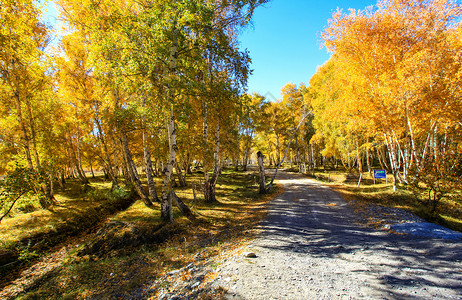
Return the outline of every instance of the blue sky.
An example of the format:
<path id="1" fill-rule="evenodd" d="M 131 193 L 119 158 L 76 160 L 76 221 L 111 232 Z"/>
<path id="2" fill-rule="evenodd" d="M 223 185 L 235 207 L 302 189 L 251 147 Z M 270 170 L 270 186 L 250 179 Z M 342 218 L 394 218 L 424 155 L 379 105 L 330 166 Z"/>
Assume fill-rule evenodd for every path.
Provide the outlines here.
<path id="1" fill-rule="evenodd" d="M 264 6 L 257 9 L 252 20 L 252 25 L 244 29 L 240 37 L 241 49 L 249 49 L 252 60 L 251 67 L 254 71 L 249 80 L 248 87 L 248 92 L 256 92 L 266 96 L 270 101 L 281 97 L 280 91 L 283 86 L 290 82 L 297 84 L 303 82 L 308 84 L 309 80 L 316 71 L 317 67 L 321 65 L 330 57 L 325 48 L 320 49 L 321 41 L 320 33 L 328 25 L 328 20 L 337 7 L 347 11 L 348 8 L 363 9 L 368 6 L 377 4 L 375 0 L 354 0 L 350 1 L 330 0 L 311 1 L 307 0 L 273 0 Z M 41 0 L 48 3 L 48 12 L 45 16 L 45 21 L 56 27 L 56 8 L 51 0 Z"/>
<path id="2" fill-rule="evenodd" d="M 320 34 L 327 25 L 332 13 L 339 7 L 345 11 L 349 8 L 362 9 L 368 6 L 377 4 L 375 0 L 359 0 L 351 1 L 329 0 L 312 1 L 308 0 L 274 0 L 267 4 L 257 9 L 253 18 L 253 25 L 243 31 L 240 37 L 242 49 L 249 49 L 252 60 L 253 75 L 249 79 L 249 92 L 256 92 L 267 96 L 268 100 L 276 100 L 273 98 L 281 98 L 280 91 L 283 86 L 290 82 L 297 84 L 303 82 L 308 84 L 309 80 L 316 71 L 317 67 L 323 64 L 330 57 L 325 48 L 320 49 L 321 39 Z"/>

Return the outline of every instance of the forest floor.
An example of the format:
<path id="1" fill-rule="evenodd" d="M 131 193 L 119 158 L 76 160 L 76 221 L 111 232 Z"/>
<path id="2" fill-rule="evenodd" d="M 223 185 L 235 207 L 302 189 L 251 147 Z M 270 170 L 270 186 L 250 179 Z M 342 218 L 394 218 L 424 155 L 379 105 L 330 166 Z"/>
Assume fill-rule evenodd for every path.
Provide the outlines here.
<path id="1" fill-rule="evenodd" d="M 188 177 L 189 187 L 175 189 L 177 194 L 189 205 L 195 215 L 195 220 L 189 220 L 174 209 L 175 224 L 166 225 L 160 220 L 159 205 L 155 202 L 155 210 L 148 208 L 139 200 L 126 210 L 109 217 L 96 228 L 80 235 L 74 236 L 54 246 L 39 258 L 8 276 L 2 273 L 0 299 L 137 299 L 156 298 L 157 291 L 153 284 L 173 270 L 186 266 L 209 266 L 213 260 L 226 251 L 239 247 L 254 236 L 253 227 L 265 217 L 264 205 L 281 191 L 277 186 L 272 193 L 264 196 L 258 195 L 258 188 L 253 172 L 236 172 L 226 169 L 220 179 L 216 191 L 219 202 L 208 204 L 201 201 L 202 194 L 199 190 L 201 174 L 196 173 Z M 199 200 L 195 201 L 190 185 L 195 183 Z M 205 295 L 210 292 L 197 287 L 191 292 Z M 166 286 L 167 282 L 162 282 L 162 286 Z M 210 279 L 201 277 L 205 281 Z"/>
<path id="2" fill-rule="evenodd" d="M 253 174 L 231 174 L 222 181 L 220 203 L 208 206 L 194 204 L 194 210 L 199 218 L 193 222 L 179 218 L 176 224 L 155 235 L 154 239 L 160 240 L 165 235 L 174 237 L 153 245 L 142 243 L 132 247 L 139 239 L 126 240 L 123 235 L 108 235 L 114 228 L 119 232 L 130 232 L 130 236 L 146 236 L 142 224 L 152 223 L 139 201 L 126 211 L 110 219 L 99 233 L 77 237 L 32 266 L 0 293 L 0 297 L 26 299 L 61 298 L 66 299 L 312 299 L 355 299 L 359 298 L 382 299 L 462 299 L 462 258 L 460 234 L 439 227 L 427 230 L 434 236 L 409 235 L 409 228 L 398 234 L 393 228 L 408 224 L 429 224 L 413 214 L 403 210 L 344 198 L 338 193 L 320 183 L 297 174 L 280 172 L 277 192 L 264 198 L 258 198 L 248 191 L 255 188 Z M 114 238 L 121 247 L 103 241 L 92 253 L 93 245 L 99 244 L 102 234 Z"/>

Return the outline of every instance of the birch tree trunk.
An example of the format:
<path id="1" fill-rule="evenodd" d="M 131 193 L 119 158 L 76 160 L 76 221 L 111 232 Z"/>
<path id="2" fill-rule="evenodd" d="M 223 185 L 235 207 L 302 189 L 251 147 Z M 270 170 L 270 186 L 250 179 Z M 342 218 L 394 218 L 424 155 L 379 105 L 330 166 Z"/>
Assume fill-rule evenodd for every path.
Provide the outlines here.
<path id="1" fill-rule="evenodd" d="M 32 146 L 33 151 L 36 165 L 37 169 L 41 170 L 41 166 L 39 157 L 37 149 L 36 134 L 35 123 L 35 119 L 32 113 L 32 111 L 30 101 L 28 97 L 26 97 L 26 106 L 29 119 L 30 123 L 31 134 Z"/>
<path id="2" fill-rule="evenodd" d="M 182 172 L 182 170 L 178 162 L 176 162 L 175 167 L 175 169 L 177 173 L 179 185 L 181 187 L 185 187 L 187 186 L 185 178 Z"/>
<path id="3" fill-rule="evenodd" d="M 372 172 L 370 160 L 370 156 L 369 147 L 366 147 L 366 161 L 369 175 L 372 177 Z"/>
<path id="4" fill-rule="evenodd" d="M 359 187 L 362 179 L 363 168 L 362 163 L 361 155 L 359 147 L 359 142 L 357 138 L 356 148 L 357 152 L 358 167 L 359 175 L 358 187 Z"/>
<path id="5" fill-rule="evenodd" d="M 131 152 L 129 148 L 126 133 L 122 131 L 121 135 L 122 139 L 123 149 L 125 154 L 125 158 L 127 163 L 127 168 L 132 181 L 138 194 L 147 207 L 152 208 L 153 204 L 149 198 L 148 194 L 146 192 L 143 187 L 135 164 L 132 157 Z"/>
<path id="6" fill-rule="evenodd" d="M 60 170 L 57 176 L 57 181 L 61 189 L 64 189 L 65 184 L 64 171 L 62 170 Z"/>
<path id="7" fill-rule="evenodd" d="M 89 161 L 90 171 L 92 175 L 92 178 L 95 178 L 95 175 L 93 167 L 93 160 L 90 156 Z"/>
<path id="8" fill-rule="evenodd" d="M 234 170 L 237 171 L 239 170 L 239 158 L 234 158 L 233 160 Z"/>
<path id="9" fill-rule="evenodd" d="M 433 143 L 434 157 L 435 161 L 438 161 L 438 149 L 439 151 L 438 143 L 439 145 L 438 138 L 438 125 L 435 125 L 433 133 Z M 438 163 L 436 166 L 438 170 Z"/>
<path id="10" fill-rule="evenodd" d="M 266 185 L 265 172 L 264 168 L 264 164 L 263 159 L 264 161 L 264 155 L 259 151 L 258 150 L 257 155 L 258 161 L 260 174 L 259 189 L 259 193 L 262 194 L 266 194 L 267 192 Z"/>
<path id="11" fill-rule="evenodd" d="M 71 152 L 70 147 L 71 146 L 70 142 L 68 143 L 67 143 L 66 152 L 68 158 L 68 162 L 66 166 L 65 172 L 67 173 L 67 177 L 68 179 L 72 177 L 73 175 L 73 166 L 72 168 L 73 161 Z M 66 142 L 69 142 L 68 141 L 68 139 L 66 137 Z"/>
<path id="12" fill-rule="evenodd" d="M 399 172 L 399 170 L 397 168 L 396 156 L 392 138 L 390 136 L 390 140 L 388 140 L 388 136 L 389 135 L 385 134 L 385 138 L 388 150 L 389 157 L 390 161 L 390 165 L 393 176 L 393 190 L 396 191 L 397 189 L 397 176 L 398 178 L 397 172 Z"/>
<path id="13" fill-rule="evenodd" d="M 316 156 L 315 158 L 314 151 L 314 147 L 311 143 L 311 154 L 312 166 L 313 174 L 315 169 L 316 169 L 317 163 Z"/>
<path id="14" fill-rule="evenodd" d="M 114 148 L 112 152 L 113 157 L 113 164 L 110 165 L 114 168 L 113 169 L 114 175 L 116 179 L 120 176 L 119 175 L 123 173 L 122 168 L 123 170 L 123 152 L 122 147 L 117 147 L 117 145 L 120 145 L 120 140 L 118 143 L 116 139 L 114 132 L 109 132 L 109 134 L 113 144 L 113 148 Z M 108 152 L 110 156 L 111 152 Z"/>
<path id="15" fill-rule="evenodd" d="M 246 149 L 244 154 L 243 165 L 243 171 L 247 171 L 247 168 L 249 157 L 248 158 L 249 150 Z"/>
<path id="16" fill-rule="evenodd" d="M 385 167 L 385 169 L 387 169 L 391 170 L 391 168 L 387 163 L 386 150 L 385 152 L 386 148 L 386 145 L 382 145 L 380 153 L 381 157 L 382 157 L 382 161 Z"/>
<path id="17" fill-rule="evenodd" d="M 146 173 L 146 177 L 148 185 L 148 189 L 150 198 L 153 201 L 157 202 L 159 201 L 156 190 L 153 175 L 153 169 L 151 157 L 149 149 L 148 142 L 146 134 L 146 117 L 144 113 L 143 115 L 142 120 L 142 125 L 143 127 L 142 131 L 143 149 L 144 160 Z M 145 108 L 145 104 L 146 100 L 144 96 L 142 102 L 142 107 Z"/>
<path id="18" fill-rule="evenodd" d="M 415 140 L 412 126 L 409 118 L 407 119 L 408 123 L 408 126 L 410 134 L 411 141 L 411 145 L 413 156 L 416 161 L 417 168 L 420 169 L 421 165 L 421 162 L 418 155 L 417 156 L 417 152 Z"/>
<path id="19" fill-rule="evenodd" d="M 178 149 L 176 139 L 176 135 L 173 105 L 175 101 L 175 87 L 173 82 L 169 82 L 167 85 L 166 97 L 171 106 L 171 113 L 167 123 L 167 130 L 169 146 L 169 155 L 167 163 L 163 171 L 163 185 L 161 199 L 161 218 L 166 222 L 173 222 L 173 209 L 172 205 L 173 191 L 172 179 L 173 169 L 176 162 L 176 154 Z M 178 40 L 179 30 L 175 28 L 173 30 L 173 40 L 170 49 L 169 60 L 169 64 L 164 77 L 176 76 L 178 49 Z"/>
<path id="20" fill-rule="evenodd" d="M 298 137 L 296 140 L 296 159 L 298 167 L 299 173 L 303 173 L 302 165 L 301 160 L 300 153 L 300 149 L 298 141 Z"/>
<path id="21" fill-rule="evenodd" d="M 126 153 L 124 149 L 123 143 L 120 139 L 120 145 L 122 152 L 122 164 L 121 166 L 122 170 L 122 174 L 126 182 L 130 182 L 132 181 L 132 177 L 131 175 L 128 161 L 126 157 Z"/>
<path id="22" fill-rule="evenodd" d="M 31 158 L 30 147 L 30 141 L 26 127 L 26 126 L 23 119 L 22 114 L 20 94 L 17 90 L 15 93 L 16 102 L 17 116 L 17 117 L 19 124 L 21 128 L 22 132 L 23 145 L 29 169 L 33 170 L 32 156 Z"/>
<path id="23" fill-rule="evenodd" d="M 182 214 L 191 219 L 195 219 L 195 217 L 190 208 L 178 197 L 174 191 L 172 191 L 171 194 L 171 196 L 176 205 L 182 213 Z"/>
<path id="24" fill-rule="evenodd" d="M 172 199 L 173 189 L 172 180 L 173 169 L 176 162 L 176 153 L 178 149 L 176 141 L 176 132 L 175 128 L 173 110 L 172 111 L 171 115 L 168 119 L 167 127 L 169 144 L 169 158 L 167 163 L 163 171 L 163 186 L 161 202 L 161 218 L 165 221 L 169 222 L 173 222 Z"/>
<path id="25" fill-rule="evenodd" d="M 143 150 L 145 166 L 147 182 L 148 184 L 149 195 L 152 200 L 153 201 L 158 202 L 159 200 L 158 198 L 154 180 L 153 175 L 153 169 L 151 157 L 147 141 L 146 140 L 146 134 L 144 130 L 143 131 Z"/>
<path id="26" fill-rule="evenodd" d="M 31 105 L 30 101 L 28 97 L 26 97 L 26 107 L 29 119 L 29 123 L 31 134 L 32 148 L 36 165 L 37 170 L 43 171 L 41 165 L 39 156 L 37 148 L 37 141 L 35 123 L 35 119 L 32 112 Z M 47 204 L 54 204 L 56 203 L 54 195 L 53 184 L 51 170 L 48 176 L 50 180 L 44 179 L 42 182 L 42 191 L 46 198 L 47 198 L 48 202 Z"/>
<path id="27" fill-rule="evenodd" d="M 117 175 L 115 171 L 110 157 L 106 139 L 105 140 L 104 134 L 101 123 L 97 115 L 94 119 L 98 131 L 97 136 L 103 147 L 102 146 L 103 151 L 104 163 L 106 165 L 106 169 L 112 182 L 112 185 L 111 190 L 113 190 L 118 187 L 118 182 Z M 96 109 L 98 112 L 98 108 L 96 105 Z"/>
<path id="28" fill-rule="evenodd" d="M 216 129 L 215 143 L 214 160 L 214 164 L 213 171 L 212 175 L 208 181 L 209 182 L 205 182 L 204 191 L 204 198 L 206 203 L 212 203 L 217 201 L 215 192 L 216 188 L 217 181 L 222 170 L 220 161 L 219 156 L 220 152 L 220 129 L 219 122 L 217 122 Z"/>
<path id="29" fill-rule="evenodd" d="M 396 163 L 398 179 L 400 183 L 404 183 L 408 184 L 406 176 L 407 172 L 407 163 L 406 158 L 402 149 L 401 146 L 400 142 L 397 137 L 394 131 L 392 130 L 394 141 L 395 139 L 395 146 L 396 152 L 394 156 L 397 161 Z M 401 163 L 402 161 L 403 173 L 402 175 L 400 171 L 401 169 Z"/>
<path id="30" fill-rule="evenodd" d="M 209 159 L 209 145 L 208 138 L 209 134 L 208 125 L 208 109 L 206 101 L 204 104 L 203 129 L 203 133 L 204 145 L 205 152 L 204 150 L 204 160 L 203 164 L 204 178 L 204 184 L 202 188 L 204 194 L 205 202 L 209 202 L 208 194 L 210 179 L 208 164 L 207 160 Z"/>
<path id="31" fill-rule="evenodd" d="M 276 164 L 279 165 L 280 165 L 281 160 L 280 155 L 280 145 L 279 136 L 280 135 L 276 134 L 276 160 L 277 160 Z"/>
<path id="32" fill-rule="evenodd" d="M 382 161 L 382 157 L 381 159 L 382 156 L 380 151 L 378 147 L 376 150 L 377 154 L 377 157 L 379 161 L 379 163 L 382 169 L 386 169 L 386 168 Z"/>
<path id="33" fill-rule="evenodd" d="M 362 160 L 360 151 L 359 146 L 359 142 L 357 139 L 356 148 L 357 154 L 358 170 L 361 175 L 363 171 L 363 169 Z"/>
<path id="34" fill-rule="evenodd" d="M 89 184 L 89 182 L 86 176 L 82 166 L 82 162 L 80 150 L 80 134 L 79 136 L 78 134 L 76 143 L 77 157 L 77 163 L 76 167 L 79 174 L 82 178 L 84 183 L 87 184 Z"/>
<path id="35" fill-rule="evenodd" d="M 77 157 L 76 152 L 74 148 L 73 141 L 72 137 L 70 137 L 70 145 L 71 155 L 71 159 L 73 163 L 73 168 L 75 173 L 77 173 L 77 176 L 79 180 L 82 184 L 88 184 L 89 182 L 85 175 L 79 166 L 79 162 Z"/>
<path id="36" fill-rule="evenodd" d="M 403 158 L 404 162 L 403 175 L 404 179 L 407 180 L 409 172 L 412 166 L 413 155 L 410 149 L 410 139 L 408 136 L 405 142 L 403 153 L 404 154 Z"/>

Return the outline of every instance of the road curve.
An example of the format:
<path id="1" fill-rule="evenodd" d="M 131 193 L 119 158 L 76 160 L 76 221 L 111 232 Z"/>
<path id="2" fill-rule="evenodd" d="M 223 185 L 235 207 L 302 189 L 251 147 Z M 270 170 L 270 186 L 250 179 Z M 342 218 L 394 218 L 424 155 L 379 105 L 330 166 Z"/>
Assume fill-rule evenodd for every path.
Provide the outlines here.
<path id="1" fill-rule="evenodd" d="M 218 268 L 218 277 L 213 286 L 226 288 L 228 299 L 462 299 L 462 241 L 446 241 L 438 239 L 425 239 L 404 235 L 397 235 L 384 231 L 363 226 L 351 207 L 339 194 L 316 182 L 298 175 L 281 172 L 278 178 L 286 191 L 269 204 L 267 218 L 261 225 L 261 234 L 244 250 L 256 253 L 257 258 L 247 258 L 242 255 L 233 256 L 222 263 Z"/>

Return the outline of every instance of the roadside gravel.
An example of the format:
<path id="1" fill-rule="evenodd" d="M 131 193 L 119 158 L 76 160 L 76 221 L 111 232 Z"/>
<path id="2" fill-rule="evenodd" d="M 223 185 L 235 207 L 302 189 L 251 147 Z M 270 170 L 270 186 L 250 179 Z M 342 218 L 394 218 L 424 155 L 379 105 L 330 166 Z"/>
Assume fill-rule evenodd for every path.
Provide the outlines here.
<path id="1" fill-rule="evenodd" d="M 457 238 L 447 240 L 432 237 L 406 234 L 396 234 L 386 230 L 386 225 L 382 230 L 365 225 L 365 217 L 355 213 L 352 207 L 337 193 L 328 188 L 309 179 L 296 175 L 281 172 L 279 180 L 287 191 L 272 201 L 268 208 L 268 217 L 260 226 L 261 233 L 258 238 L 221 263 L 216 270 L 217 279 L 213 283 L 213 287 L 227 290 L 225 297 L 229 299 L 462 299 L 462 240 Z M 419 218 L 407 213 L 385 210 L 382 214 L 382 218 L 389 216 L 390 226 L 423 222 Z M 245 256 L 252 252 L 257 257 L 249 258 Z"/>

